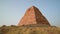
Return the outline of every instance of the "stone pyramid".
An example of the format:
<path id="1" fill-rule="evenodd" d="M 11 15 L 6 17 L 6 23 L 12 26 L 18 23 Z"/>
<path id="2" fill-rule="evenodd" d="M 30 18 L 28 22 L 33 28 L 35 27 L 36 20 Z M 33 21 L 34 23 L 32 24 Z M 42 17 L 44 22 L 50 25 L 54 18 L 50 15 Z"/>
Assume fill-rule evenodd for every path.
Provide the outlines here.
<path id="1" fill-rule="evenodd" d="M 30 6 L 32 7 L 28 8 L 25 14 L 22 18 L 20 22 L 19 20 L 18 26 L 24 25 L 37 24 L 43 24 L 50 25 L 48 21 L 42 14 L 39 10 L 39 9 L 34 6 Z"/>

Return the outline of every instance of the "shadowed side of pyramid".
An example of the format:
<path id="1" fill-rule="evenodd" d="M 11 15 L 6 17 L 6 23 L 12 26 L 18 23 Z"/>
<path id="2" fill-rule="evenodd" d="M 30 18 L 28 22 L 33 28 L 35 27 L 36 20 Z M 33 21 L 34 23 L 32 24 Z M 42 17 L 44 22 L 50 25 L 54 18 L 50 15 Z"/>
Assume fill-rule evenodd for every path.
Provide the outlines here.
<path id="1" fill-rule="evenodd" d="M 34 6 L 33 6 L 29 8 L 28 8 L 25 14 L 22 18 L 20 22 L 19 20 L 18 26 L 24 25 L 37 24 L 43 24 L 50 25 L 48 21 L 42 14 L 39 10 L 39 9 Z"/>
<path id="2" fill-rule="evenodd" d="M 39 9 L 35 7 L 34 9 L 35 13 L 36 20 L 37 24 L 45 24 L 50 25 L 48 21 L 39 10 Z"/>

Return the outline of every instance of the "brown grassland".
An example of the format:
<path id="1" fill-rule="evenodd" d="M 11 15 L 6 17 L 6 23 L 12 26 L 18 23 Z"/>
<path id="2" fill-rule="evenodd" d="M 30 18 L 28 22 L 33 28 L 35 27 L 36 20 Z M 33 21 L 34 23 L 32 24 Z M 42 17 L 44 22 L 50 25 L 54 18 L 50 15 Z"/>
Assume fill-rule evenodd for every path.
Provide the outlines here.
<path id="1" fill-rule="evenodd" d="M 60 28 L 53 26 L 29 26 L 31 25 L 27 26 L 29 25 L 25 26 L 24 25 L 22 26 L 13 26 L 15 25 L 8 26 L 4 26 L 6 25 L 0 27 L 0 34 L 60 34 Z"/>

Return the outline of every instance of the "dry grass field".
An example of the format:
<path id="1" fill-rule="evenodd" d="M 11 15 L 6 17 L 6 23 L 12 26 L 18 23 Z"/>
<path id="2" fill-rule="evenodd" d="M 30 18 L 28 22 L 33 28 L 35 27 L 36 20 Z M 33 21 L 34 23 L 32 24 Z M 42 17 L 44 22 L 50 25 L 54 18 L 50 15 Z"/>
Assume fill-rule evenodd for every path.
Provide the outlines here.
<path id="1" fill-rule="evenodd" d="M 1 26 L 0 29 L 0 34 L 60 34 L 60 28 L 53 26 L 40 26 L 42 25 L 38 26 L 40 25 L 36 26 L 38 25 L 32 25 L 34 26 L 30 25 L 24 26 L 25 25 L 21 26 L 16 26 L 13 25 L 9 26 Z"/>

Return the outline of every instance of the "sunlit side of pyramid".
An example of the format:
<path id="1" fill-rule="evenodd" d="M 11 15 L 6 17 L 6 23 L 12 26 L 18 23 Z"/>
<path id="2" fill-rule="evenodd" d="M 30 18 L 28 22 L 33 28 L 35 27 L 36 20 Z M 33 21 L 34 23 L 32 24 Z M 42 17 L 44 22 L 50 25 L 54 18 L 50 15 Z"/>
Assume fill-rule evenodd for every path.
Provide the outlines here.
<path id="1" fill-rule="evenodd" d="M 28 8 L 25 14 L 22 18 L 20 22 L 19 20 L 18 26 L 25 25 L 38 24 L 43 24 L 50 25 L 47 19 L 42 15 L 41 11 L 39 11 L 39 9 L 34 6 L 30 6 L 32 7 Z"/>

